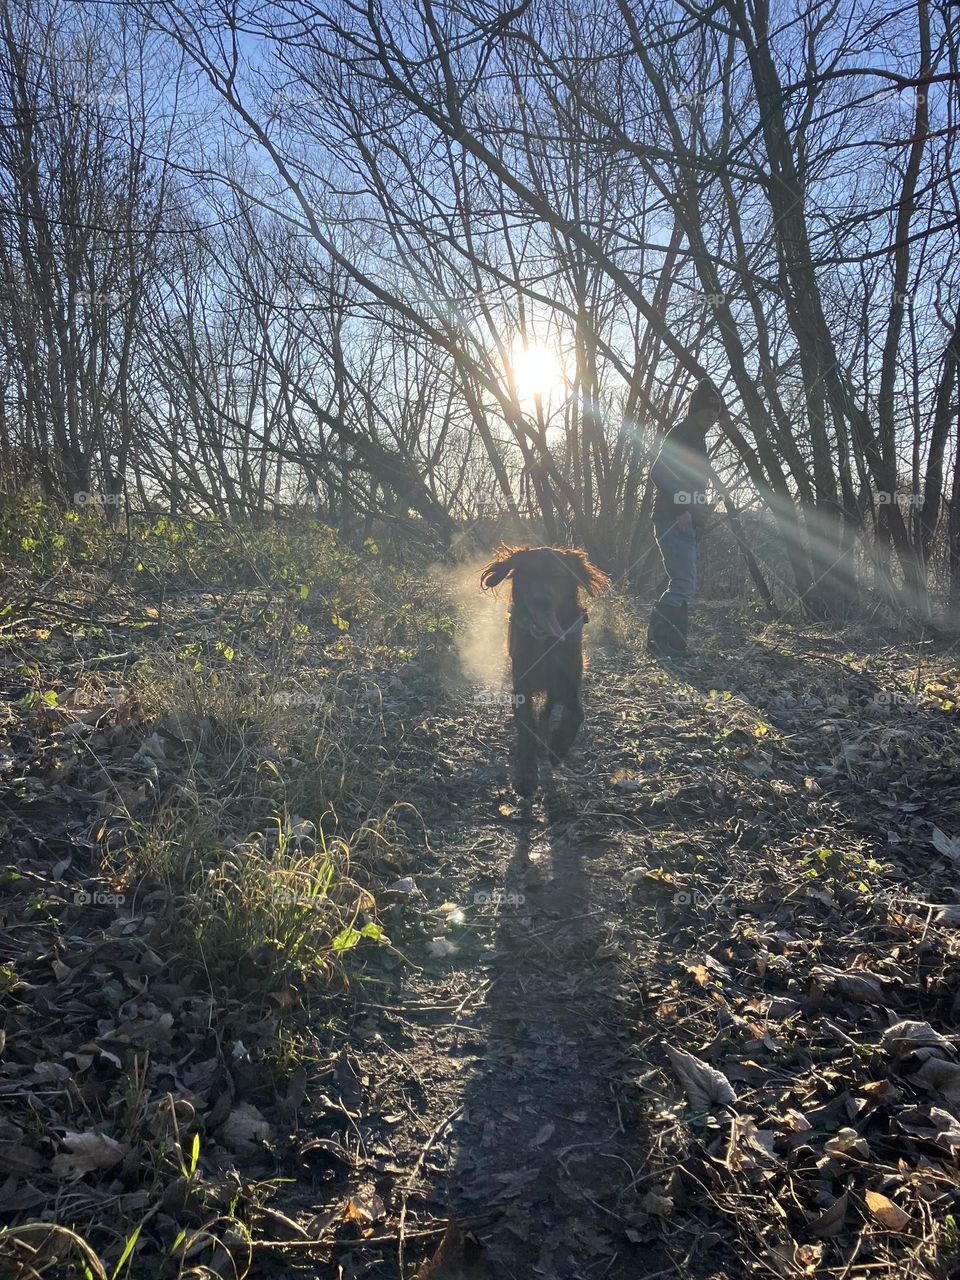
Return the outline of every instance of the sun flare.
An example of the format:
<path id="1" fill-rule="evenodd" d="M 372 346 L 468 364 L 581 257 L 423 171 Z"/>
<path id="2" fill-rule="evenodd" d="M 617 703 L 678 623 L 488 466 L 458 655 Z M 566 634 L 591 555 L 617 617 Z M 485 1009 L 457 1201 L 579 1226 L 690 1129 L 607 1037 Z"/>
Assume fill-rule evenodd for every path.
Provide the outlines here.
<path id="1" fill-rule="evenodd" d="M 534 340 L 524 341 L 518 337 L 512 346 L 509 359 L 511 373 L 519 398 L 526 401 L 539 400 L 545 402 L 562 399 L 567 393 L 569 379 L 560 354 L 556 348 L 546 343 Z"/>

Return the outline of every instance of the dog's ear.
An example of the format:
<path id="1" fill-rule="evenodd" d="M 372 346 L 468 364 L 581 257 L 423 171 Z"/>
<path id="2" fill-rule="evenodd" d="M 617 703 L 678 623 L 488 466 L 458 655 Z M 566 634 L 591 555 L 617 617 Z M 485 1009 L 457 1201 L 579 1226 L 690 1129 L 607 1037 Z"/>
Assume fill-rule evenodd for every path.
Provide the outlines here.
<path id="1" fill-rule="evenodd" d="M 592 596 L 598 595 L 610 585 L 610 579 L 590 561 L 586 553 L 580 549 L 566 550 L 561 553 L 580 585 Z"/>
<path id="2" fill-rule="evenodd" d="M 502 545 L 493 561 L 484 567 L 480 574 L 480 585 L 483 590 L 490 590 L 498 585 L 514 572 L 518 557 L 526 548 L 511 548 Z"/>

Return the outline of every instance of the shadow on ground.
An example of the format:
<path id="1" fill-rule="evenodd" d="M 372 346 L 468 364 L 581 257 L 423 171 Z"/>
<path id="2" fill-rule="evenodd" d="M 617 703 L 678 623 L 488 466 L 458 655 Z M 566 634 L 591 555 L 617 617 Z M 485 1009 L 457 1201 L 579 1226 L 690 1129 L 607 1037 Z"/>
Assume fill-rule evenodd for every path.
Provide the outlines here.
<path id="1" fill-rule="evenodd" d="M 632 959 L 622 936 L 621 904 L 616 903 L 617 867 L 608 863 L 616 820 L 584 816 L 586 799 L 575 775 L 573 785 L 556 785 L 514 816 L 514 846 L 503 879 L 485 1000 L 474 1012 L 470 1033 L 483 1047 L 462 1093 L 462 1111 L 453 1125 L 452 1168 L 443 1188 L 448 1212 L 481 1225 L 477 1228 L 496 1278 L 542 1277 L 546 1280 L 628 1279 L 672 1268 L 671 1260 L 643 1229 L 649 1218 L 640 1211 L 645 1155 L 651 1145 L 635 1107 L 624 1100 L 624 1082 L 641 1069 L 630 1035 L 631 1001 L 625 985 L 625 966 Z"/>

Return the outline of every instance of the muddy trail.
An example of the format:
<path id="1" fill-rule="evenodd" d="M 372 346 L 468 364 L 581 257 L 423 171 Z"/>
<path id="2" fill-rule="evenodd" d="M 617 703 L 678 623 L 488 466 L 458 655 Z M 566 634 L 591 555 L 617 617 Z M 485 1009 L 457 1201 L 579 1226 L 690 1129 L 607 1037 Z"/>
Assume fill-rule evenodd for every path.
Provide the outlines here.
<path id="1" fill-rule="evenodd" d="M 392 995 L 362 1009 L 351 1030 L 350 1071 L 376 1104 L 342 1140 L 356 1154 L 358 1203 L 377 1205 L 382 1227 L 332 1253 L 337 1275 L 399 1277 L 435 1249 L 446 1217 L 472 1229 L 483 1251 L 451 1249 L 424 1276 L 517 1278 L 791 1275 L 953 1273 L 930 1239 L 956 1204 L 956 1145 L 941 1136 L 934 1160 L 917 1135 L 938 1133 L 960 1074 L 923 1075 L 924 1055 L 951 1062 L 958 1025 L 956 848 L 942 839 L 960 831 L 957 722 L 948 693 L 950 659 L 931 655 L 927 694 L 909 696 L 904 681 L 916 672 L 916 652 L 850 653 L 850 640 L 812 631 L 798 639 L 730 622 L 708 629 L 701 656 L 682 671 L 665 671 L 631 647 L 592 649 L 586 732 L 533 804 L 519 805 L 506 782 L 511 731 L 504 711 L 466 699 L 425 713 L 404 749 L 425 753 L 416 804 L 429 832 L 429 849 L 398 884 L 397 941 L 408 961 Z M 906 1019 L 916 1039 L 888 1035 Z"/>
<path id="2" fill-rule="evenodd" d="M 241 832 L 277 808 L 278 755 L 267 731 L 226 729 L 204 673 L 196 678 L 204 725 L 187 769 L 182 739 L 128 694 L 130 637 L 121 618 L 95 648 L 113 653 L 109 671 L 61 644 L 58 706 L 8 714 L 3 809 L 11 858 L 3 879 L 0 975 L 6 1020 L 0 1051 L 0 1214 L 8 1224 L 41 1218 L 86 1229 L 115 1261 L 134 1223 L 143 1226 L 131 1278 L 165 1276 L 172 1245 L 184 1253 L 178 1274 L 392 1280 L 560 1280 L 832 1276 L 841 1279 L 960 1275 L 960 938 L 960 665 L 944 643 L 883 643 L 876 632 L 778 626 L 702 609 L 697 657 L 679 671 L 646 658 L 639 627 L 592 627 L 584 728 L 571 756 L 529 805 L 518 802 L 507 777 L 512 728 L 494 690 L 408 662 L 356 669 L 328 639 L 298 673 L 299 702 L 279 704 L 290 720 L 335 680 L 347 730 L 366 734 L 350 759 L 366 773 L 342 804 L 361 821 L 374 799 L 391 817 L 352 845 L 350 872 L 384 936 L 348 952 L 344 980 L 310 994 L 257 942 L 234 966 L 212 932 L 198 972 L 170 871 L 143 862 L 156 792 L 191 810 L 198 841 L 209 813 Z M 297 813 L 296 770 L 329 788 L 344 760 L 330 731 L 324 759 L 288 752 L 282 801 Z M 142 878 L 114 900 L 93 853 L 116 837 L 139 857 Z M 70 1277 L 84 1273 L 19 1240 L 0 1260 L 0 1275 Z M 187 600 L 161 642 L 170 649 L 201 638 L 212 611 Z M 24 652 L 7 663 L 8 705 L 22 706 Z M 225 857 L 226 877 L 243 876 L 250 843 Z M 231 899 L 220 890 L 198 922 L 209 930 Z M 46 637 L 33 646 L 52 683 L 54 650 Z M 230 767 L 205 777 L 214 740 Z M 265 696 L 254 687 L 245 706 L 257 715 Z M 440 1245 L 451 1219 L 460 1236 Z"/>

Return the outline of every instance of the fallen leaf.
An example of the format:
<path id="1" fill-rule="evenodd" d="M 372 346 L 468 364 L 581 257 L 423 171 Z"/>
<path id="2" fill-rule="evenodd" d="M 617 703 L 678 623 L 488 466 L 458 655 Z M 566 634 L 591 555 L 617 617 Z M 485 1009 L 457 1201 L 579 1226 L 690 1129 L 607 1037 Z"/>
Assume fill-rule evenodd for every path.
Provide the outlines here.
<path id="1" fill-rule="evenodd" d="M 476 1237 L 471 1233 L 464 1233 L 452 1219 L 448 1224 L 442 1241 L 435 1255 L 420 1266 L 415 1274 L 414 1280 L 493 1280 L 493 1273 L 484 1256 L 483 1249 Z"/>
<path id="2" fill-rule="evenodd" d="M 870 1155 L 869 1144 L 853 1128 L 843 1127 L 823 1145 L 825 1150 L 830 1156 L 850 1156 L 860 1159 L 868 1159 Z"/>
<path id="3" fill-rule="evenodd" d="M 842 1232 L 848 1204 L 848 1192 L 845 1191 L 834 1203 L 809 1225 L 809 1229 L 812 1234 L 824 1238 L 830 1238 L 838 1235 Z"/>
<path id="4" fill-rule="evenodd" d="M 349 1166 L 353 1164 L 353 1159 L 350 1153 L 338 1143 L 332 1139 L 317 1138 L 307 1141 L 300 1149 L 301 1155 L 316 1151 L 320 1151 L 332 1156 Z"/>
<path id="5" fill-rule="evenodd" d="M 887 1230 L 895 1232 L 902 1232 L 910 1225 L 911 1221 L 910 1215 L 886 1196 L 878 1192 L 867 1190 L 865 1194 L 866 1203 L 874 1218 Z"/>
<path id="6" fill-rule="evenodd" d="M 145 760 L 151 760 L 166 764 L 167 759 L 164 741 L 157 732 L 152 732 L 143 742 L 133 757 L 134 763 L 140 763 Z"/>
<path id="7" fill-rule="evenodd" d="M 892 1103 L 900 1100 L 902 1093 L 889 1078 L 877 1081 L 870 1081 L 857 1086 L 858 1092 L 877 1101 L 885 1103 Z"/>
<path id="8" fill-rule="evenodd" d="M 388 888 L 388 892 L 404 896 L 408 896 L 417 895 L 419 891 L 414 876 L 407 876 L 393 882 Z"/>
<path id="9" fill-rule="evenodd" d="M 687 970 L 695 980 L 699 986 L 705 987 L 714 980 L 709 970 L 703 964 L 685 965 Z"/>
<path id="10" fill-rule="evenodd" d="M 960 1065 L 940 1058 L 930 1057 L 921 1066 L 918 1071 L 912 1074 L 911 1080 L 941 1094 L 951 1102 L 960 1103 Z"/>
<path id="11" fill-rule="evenodd" d="M 800 1111 L 794 1108 L 788 1108 L 785 1114 L 784 1121 L 788 1129 L 794 1132 L 803 1132 L 811 1130 L 813 1126 L 806 1116 Z"/>
<path id="12" fill-rule="evenodd" d="M 919 1048 L 934 1047 L 949 1053 L 954 1049 L 953 1043 L 934 1029 L 929 1022 L 904 1020 L 888 1028 L 881 1037 L 883 1047 L 896 1056 L 904 1056 Z"/>
<path id="13" fill-rule="evenodd" d="M 457 954 L 458 948 L 454 943 L 447 939 L 440 937 L 431 940 L 427 945 L 427 949 L 430 955 L 435 958 L 444 958 Z"/>
<path id="14" fill-rule="evenodd" d="M 94 1132 L 81 1133 L 68 1131 L 61 1140 L 67 1151 L 54 1157 L 51 1168 L 55 1177 L 74 1181 L 91 1172 L 111 1168 L 121 1162 L 129 1150 L 129 1144 L 121 1143 L 107 1135 Z"/>
<path id="15" fill-rule="evenodd" d="M 821 1264 L 824 1251 L 824 1245 L 801 1244 L 795 1248 L 794 1260 L 798 1265 L 802 1266 L 807 1273 L 815 1273 Z"/>
<path id="16" fill-rule="evenodd" d="M 955 862 L 960 861 L 960 837 L 950 837 L 935 825 L 932 830 L 932 841 L 935 849 L 942 855 Z"/>
<path id="17" fill-rule="evenodd" d="M 925 1108 L 915 1107 L 905 1109 L 895 1116 L 895 1120 L 898 1127 L 907 1133 L 935 1143 L 948 1149 L 960 1146 L 960 1121 L 949 1112 L 936 1107 Z"/>
<path id="18" fill-rule="evenodd" d="M 282 1240 L 288 1240 L 293 1238 L 304 1239 L 311 1239 L 310 1235 L 298 1222 L 279 1211 L 268 1206 L 262 1206 L 258 1212 L 264 1221 L 268 1232 L 276 1238 Z"/>
<path id="19" fill-rule="evenodd" d="M 251 1154 L 260 1150 L 262 1143 L 269 1142 L 273 1135 L 272 1127 L 259 1110 L 250 1103 L 241 1102 L 234 1107 L 218 1130 L 218 1136 L 230 1150 L 238 1154 Z"/>
<path id="20" fill-rule="evenodd" d="M 555 1125 L 551 1122 L 546 1122 L 538 1131 L 535 1136 L 528 1145 L 528 1149 L 535 1149 L 540 1147 L 550 1139 L 555 1131 Z"/>
<path id="21" fill-rule="evenodd" d="M 815 985 L 824 990 L 834 989 L 847 999 L 876 1006 L 884 1005 L 889 1002 L 889 994 L 885 989 L 885 984 L 889 985 L 888 980 L 882 979 L 866 970 L 853 968 L 845 970 L 826 965 L 816 965 L 811 971 L 811 977 Z"/>
<path id="22" fill-rule="evenodd" d="M 714 1105 L 728 1105 L 737 1103 L 737 1096 L 727 1077 L 720 1071 L 686 1052 L 667 1046 L 666 1051 L 677 1077 L 687 1094 L 689 1100 L 696 1109 L 706 1109 Z"/>
<path id="23" fill-rule="evenodd" d="M 611 784 L 620 791 L 632 793 L 642 790 L 643 785 L 642 781 L 635 777 L 630 775 L 624 771 L 619 771 L 611 777 Z"/>
<path id="24" fill-rule="evenodd" d="M 674 1208 L 674 1203 L 671 1197 L 661 1188 L 653 1188 L 645 1194 L 640 1204 L 640 1210 L 653 1216 L 665 1217 L 670 1215 Z"/>
<path id="25" fill-rule="evenodd" d="M 345 1220 L 367 1225 L 380 1221 L 384 1217 L 386 1212 L 384 1202 L 378 1194 L 372 1192 L 366 1195 L 355 1194 L 349 1198 L 345 1206 L 343 1215 Z"/>

